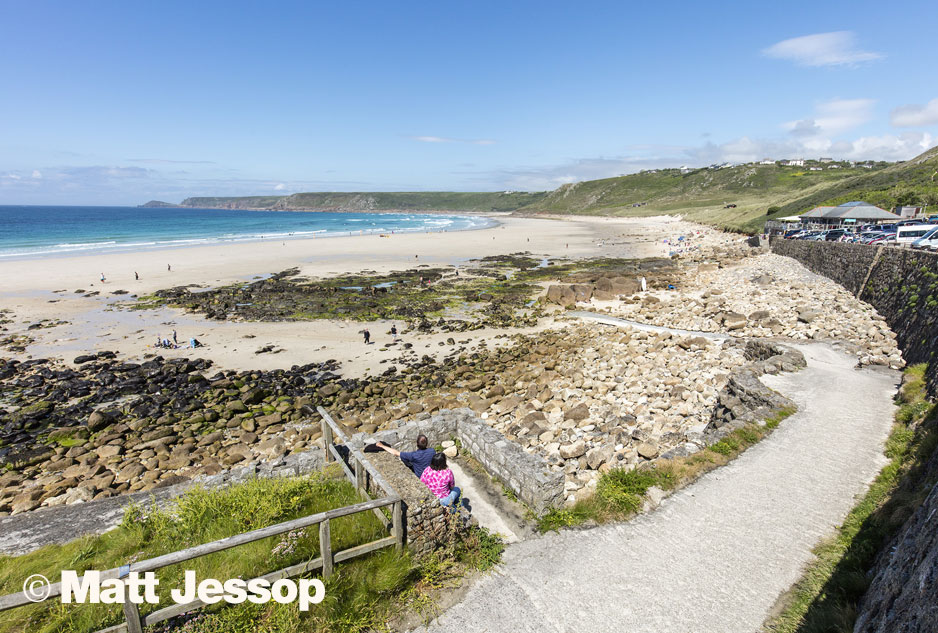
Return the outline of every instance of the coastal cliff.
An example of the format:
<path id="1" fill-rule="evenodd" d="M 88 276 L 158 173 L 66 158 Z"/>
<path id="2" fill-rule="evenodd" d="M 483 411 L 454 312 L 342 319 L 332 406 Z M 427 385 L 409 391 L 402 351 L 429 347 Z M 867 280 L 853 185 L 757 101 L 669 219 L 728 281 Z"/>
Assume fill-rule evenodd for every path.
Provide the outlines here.
<path id="1" fill-rule="evenodd" d="M 520 192 L 362 192 L 315 192 L 311 193 L 299 193 L 286 196 L 208 197 L 193 197 L 183 200 L 179 206 L 197 208 L 239 209 L 254 210 L 289 210 L 343 212 L 384 211 L 459 211 L 472 212 L 513 211 L 536 201 L 547 194 Z"/>

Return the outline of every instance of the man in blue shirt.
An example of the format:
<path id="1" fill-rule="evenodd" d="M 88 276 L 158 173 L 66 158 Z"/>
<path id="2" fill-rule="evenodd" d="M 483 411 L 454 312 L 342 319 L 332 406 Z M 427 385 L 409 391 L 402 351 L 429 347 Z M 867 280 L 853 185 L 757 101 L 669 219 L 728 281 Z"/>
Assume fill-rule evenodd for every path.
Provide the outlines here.
<path id="1" fill-rule="evenodd" d="M 413 471 L 418 478 L 429 465 L 436 452 L 435 449 L 428 447 L 428 438 L 422 434 L 417 437 L 417 450 L 409 452 L 401 452 L 379 441 L 375 445 L 392 454 L 399 457 L 404 464 Z"/>

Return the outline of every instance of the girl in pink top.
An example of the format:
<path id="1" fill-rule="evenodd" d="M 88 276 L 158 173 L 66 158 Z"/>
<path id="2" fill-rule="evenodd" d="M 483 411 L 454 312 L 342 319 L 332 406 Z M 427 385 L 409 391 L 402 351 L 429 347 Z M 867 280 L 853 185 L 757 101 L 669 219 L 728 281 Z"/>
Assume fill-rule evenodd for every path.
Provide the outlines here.
<path id="1" fill-rule="evenodd" d="M 456 487 L 453 473 L 447 466 L 445 454 L 436 453 L 433 457 L 429 466 L 421 474 L 420 479 L 441 502 L 443 506 L 453 507 L 462 492 Z"/>

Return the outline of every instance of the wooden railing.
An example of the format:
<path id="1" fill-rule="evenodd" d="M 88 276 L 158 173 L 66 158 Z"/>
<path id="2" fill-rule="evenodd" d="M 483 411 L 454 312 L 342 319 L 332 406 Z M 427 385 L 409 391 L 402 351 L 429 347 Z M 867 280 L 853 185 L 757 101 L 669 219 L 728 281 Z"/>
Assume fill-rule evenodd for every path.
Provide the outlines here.
<path id="1" fill-rule="evenodd" d="M 319 407 L 318 411 L 322 417 L 324 451 L 327 463 L 338 460 L 345 474 L 367 500 L 356 504 L 311 515 L 144 560 L 101 572 L 100 580 L 124 578 L 131 572 L 149 572 L 292 531 L 318 525 L 320 540 L 320 557 L 271 572 L 258 578 L 271 583 L 277 580 L 303 575 L 320 569 L 323 578 L 331 577 L 335 563 L 346 561 L 392 545 L 399 551 L 404 547 L 404 528 L 403 505 L 400 497 L 361 452 L 349 446 L 349 466 L 333 444 L 335 436 L 347 443 L 347 439 L 335 422 L 323 408 Z M 373 511 L 390 532 L 390 536 L 339 551 L 332 550 L 330 521 L 366 511 Z M 123 603 L 124 623 L 100 630 L 96 633 L 142 633 L 143 628 L 204 606 L 203 601 L 197 600 L 160 609 L 141 617 L 137 605 L 129 601 Z M 34 603 L 22 592 L 0 596 L 0 612 Z M 50 584 L 47 599 L 62 596 L 61 582 Z M 372 500 L 368 493 L 371 481 L 384 495 Z M 390 520 L 383 510 L 390 507 Z"/>

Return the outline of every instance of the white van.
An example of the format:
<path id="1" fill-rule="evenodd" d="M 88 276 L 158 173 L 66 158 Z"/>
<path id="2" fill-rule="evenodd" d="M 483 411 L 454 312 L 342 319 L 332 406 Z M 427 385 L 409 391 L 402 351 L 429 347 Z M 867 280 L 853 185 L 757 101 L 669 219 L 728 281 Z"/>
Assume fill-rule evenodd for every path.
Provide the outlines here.
<path id="1" fill-rule="evenodd" d="M 926 233 L 921 237 L 915 240 L 911 243 L 911 247 L 917 249 L 934 250 L 938 250 L 938 226 L 934 226 L 931 230 Z"/>
<path id="2" fill-rule="evenodd" d="M 935 225 L 923 224 L 913 224 L 911 225 L 898 226 L 897 230 L 896 243 L 899 245 L 909 245 L 934 229 Z"/>

